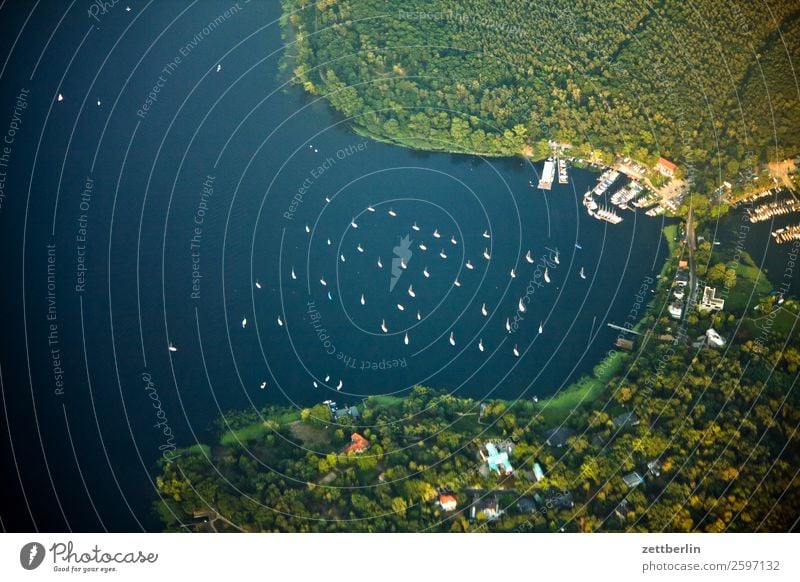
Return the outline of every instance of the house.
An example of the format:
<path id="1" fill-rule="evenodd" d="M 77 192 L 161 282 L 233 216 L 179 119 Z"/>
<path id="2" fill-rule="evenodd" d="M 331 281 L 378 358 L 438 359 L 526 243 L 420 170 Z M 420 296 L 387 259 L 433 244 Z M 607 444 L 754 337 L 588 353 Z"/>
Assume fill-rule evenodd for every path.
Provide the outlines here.
<path id="1" fill-rule="evenodd" d="M 705 286 L 701 300 L 697 308 L 704 311 L 718 310 L 722 310 L 724 306 L 724 299 L 716 297 L 716 289 L 708 286 Z"/>
<path id="2" fill-rule="evenodd" d="M 629 505 L 627 499 L 623 499 L 617 506 L 614 511 L 614 512 L 620 519 L 624 521 L 627 517 L 630 512 Z"/>
<path id="3" fill-rule="evenodd" d="M 343 418 L 350 418 L 354 421 L 359 420 L 360 416 L 358 409 L 354 406 L 350 406 L 339 409 L 335 407 L 331 409 L 332 418 L 334 422 L 337 422 Z"/>
<path id="4" fill-rule="evenodd" d="M 535 462 L 533 466 L 533 474 L 536 481 L 539 482 L 543 480 L 544 478 L 544 472 L 542 469 L 541 465 L 537 462 Z"/>
<path id="5" fill-rule="evenodd" d="M 677 285 L 683 286 L 687 285 L 689 280 L 688 271 L 684 269 L 678 269 L 676 274 L 675 281 Z"/>
<path id="6" fill-rule="evenodd" d="M 631 340 L 623 338 L 617 338 L 615 345 L 619 348 L 628 351 L 632 351 L 634 347 L 634 342 Z"/>
<path id="7" fill-rule="evenodd" d="M 680 286 L 676 286 L 674 290 L 673 289 L 673 294 L 676 299 L 681 300 L 684 298 L 684 287 Z"/>
<path id="8" fill-rule="evenodd" d="M 499 508 L 499 499 L 495 496 L 488 496 L 477 500 L 473 504 L 470 513 L 470 518 L 474 520 L 478 514 L 482 514 L 485 519 L 489 521 L 495 520 L 502 516 L 505 512 Z"/>
<path id="9" fill-rule="evenodd" d="M 574 435 L 575 431 L 567 427 L 559 427 L 545 433 L 546 439 L 546 443 L 550 446 L 559 448 L 566 444 L 568 439 Z"/>
<path id="10" fill-rule="evenodd" d="M 679 261 L 678 266 L 681 269 L 688 269 L 688 261 L 684 259 Z"/>
<path id="11" fill-rule="evenodd" d="M 647 465 L 648 470 L 648 474 L 652 475 L 656 477 L 660 476 L 660 471 L 662 466 L 659 459 L 655 459 L 648 462 Z"/>
<path id="12" fill-rule="evenodd" d="M 656 170 L 664 176 L 669 178 L 673 177 L 678 166 L 672 162 L 660 156 L 656 165 Z"/>
<path id="13" fill-rule="evenodd" d="M 457 507 L 457 501 L 455 496 L 451 494 L 441 494 L 438 500 L 438 504 L 443 511 L 454 511 Z"/>
<path id="14" fill-rule="evenodd" d="M 634 488 L 643 483 L 644 482 L 644 478 L 636 472 L 632 472 L 622 477 L 624 482 L 629 488 Z"/>
<path id="15" fill-rule="evenodd" d="M 351 441 L 345 449 L 345 453 L 361 453 L 367 450 L 370 446 L 370 442 L 364 437 L 358 433 L 353 433 L 351 436 Z"/>
<path id="16" fill-rule="evenodd" d="M 720 347 L 724 346 L 726 342 L 713 328 L 709 328 L 706 332 L 706 338 L 710 346 L 715 347 Z"/>
<path id="17" fill-rule="evenodd" d="M 503 475 L 508 475 L 512 473 L 513 469 L 509 459 L 510 446 L 503 451 L 499 451 L 494 443 L 488 443 L 485 445 L 486 453 L 482 449 L 480 452 L 482 458 L 487 464 L 489 469 Z"/>
<path id="18" fill-rule="evenodd" d="M 639 424 L 639 420 L 637 415 L 633 412 L 628 412 L 620 415 L 612 419 L 612 422 L 615 428 L 619 429 L 623 428 L 627 426 L 635 426 Z"/>
<path id="19" fill-rule="evenodd" d="M 682 303 L 676 300 L 675 302 L 671 303 L 668 307 L 668 311 L 671 317 L 675 319 L 680 319 L 682 312 Z"/>
<path id="20" fill-rule="evenodd" d="M 554 488 L 550 488 L 544 492 L 544 498 L 538 493 L 534 494 L 534 499 L 542 508 L 544 514 L 546 510 L 554 508 L 567 509 L 572 508 L 574 504 L 573 498 L 571 492 Z"/>
<path id="21" fill-rule="evenodd" d="M 532 498 L 526 497 L 521 497 L 516 503 L 518 510 L 522 513 L 533 513 L 536 509 L 536 505 Z"/>

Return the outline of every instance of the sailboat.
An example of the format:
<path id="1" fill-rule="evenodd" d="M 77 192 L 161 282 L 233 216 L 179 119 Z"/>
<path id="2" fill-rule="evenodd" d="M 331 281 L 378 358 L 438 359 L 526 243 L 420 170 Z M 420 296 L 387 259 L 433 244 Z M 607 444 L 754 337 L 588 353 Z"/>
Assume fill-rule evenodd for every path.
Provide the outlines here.
<path id="1" fill-rule="evenodd" d="M 255 283 L 255 285 L 257 289 L 261 289 L 261 285 L 258 279 L 257 279 Z"/>
<path id="2" fill-rule="evenodd" d="M 267 383 L 266 381 L 262 381 L 260 385 L 260 389 L 265 389 L 267 385 Z"/>
<path id="3" fill-rule="evenodd" d="M 469 259 L 468 259 L 465 265 L 466 268 L 472 270 L 474 269 L 474 267 L 471 263 Z"/>
<path id="4" fill-rule="evenodd" d="M 371 205 L 370 204 L 367 208 L 368 211 L 371 212 L 375 212 L 375 208 Z"/>
<path id="5" fill-rule="evenodd" d="M 405 269 L 407 269 L 407 265 L 405 261 L 405 258 L 401 257 L 400 266 L 400 268 Z"/>
<path id="6" fill-rule="evenodd" d="M 485 302 L 483 305 L 482 303 L 481 312 L 484 317 L 485 317 L 488 315 L 488 311 L 487 310 Z"/>
<path id="7" fill-rule="evenodd" d="M 365 251 L 360 243 L 357 245 L 357 251 L 361 253 L 362 253 Z"/>
<path id="8" fill-rule="evenodd" d="M 419 245 L 419 249 L 423 251 L 425 251 L 427 250 L 427 246 L 423 243 L 420 243 Z"/>
<path id="9" fill-rule="evenodd" d="M 447 257 L 447 256 L 442 248 L 439 254 L 439 255 L 442 259 L 446 259 Z"/>
<path id="10" fill-rule="evenodd" d="M 506 330 L 509 334 L 511 331 L 510 318 L 507 318 L 505 325 Z"/>
<path id="11" fill-rule="evenodd" d="M 412 298 L 417 296 L 414 290 L 413 289 L 413 285 L 409 285 L 408 291 L 408 295 L 412 297 Z"/>
<path id="12" fill-rule="evenodd" d="M 282 319 L 280 315 L 277 318 L 277 322 L 279 326 L 283 326 L 284 325 Z"/>
<path id="13" fill-rule="evenodd" d="M 328 375 L 326 375 L 324 381 L 327 382 L 330 380 L 330 376 Z"/>
<path id="14" fill-rule="evenodd" d="M 483 256 L 487 261 L 491 259 L 491 257 L 488 251 L 488 249 L 485 249 L 483 255 Z"/>
<path id="15" fill-rule="evenodd" d="M 343 382 L 344 381 L 340 380 L 337 385 L 336 389 L 339 391 L 342 389 L 343 385 Z"/>
<path id="16" fill-rule="evenodd" d="M 433 236 L 436 238 L 440 238 L 441 236 L 437 229 L 435 229 L 433 233 Z"/>
<path id="17" fill-rule="evenodd" d="M 355 222 L 355 218 L 354 217 L 351 221 L 350 225 L 353 229 L 357 229 L 358 228 L 358 224 Z"/>
<path id="18" fill-rule="evenodd" d="M 461 284 L 457 277 L 454 281 L 454 286 L 459 287 L 461 287 Z"/>
<path id="19" fill-rule="evenodd" d="M 64 99 L 63 95 L 60 93 L 59 92 L 57 99 L 58 102 L 62 102 Z"/>
<path id="20" fill-rule="evenodd" d="M 388 332 L 388 328 L 386 325 L 385 320 L 382 320 L 381 329 L 383 333 L 387 333 Z"/>
<path id="21" fill-rule="evenodd" d="M 392 209 L 390 208 L 388 212 L 389 216 L 394 217 L 398 216 L 397 215 L 396 212 Z"/>
<path id="22" fill-rule="evenodd" d="M 559 253 L 557 250 L 556 253 L 554 257 L 554 261 L 556 265 L 560 264 Z"/>
<path id="23" fill-rule="evenodd" d="M 452 346 L 454 346 L 456 345 L 454 337 L 454 334 L 451 330 L 450 334 L 449 341 Z"/>
<path id="24" fill-rule="evenodd" d="M 377 265 L 380 269 L 381 268 L 383 267 L 380 256 L 379 258 L 378 256 Z"/>
<path id="25" fill-rule="evenodd" d="M 397 306 L 398 310 L 403 311 L 405 310 L 405 307 L 401 304 L 398 303 Z"/>
<path id="26" fill-rule="evenodd" d="M 584 267 L 581 267 L 580 272 L 579 274 L 582 279 L 586 279 L 586 276 L 584 271 Z"/>
<path id="27" fill-rule="evenodd" d="M 242 328 L 246 328 L 247 324 L 247 320 L 246 316 L 244 317 L 243 318 L 241 324 Z"/>
<path id="28" fill-rule="evenodd" d="M 330 239 L 327 239 L 327 245 L 330 246 L 332 245 L 332 243 Z"/>
<path id="29" fill-rule="evenodd" d="M 543 324 L 541 321 L 538 329 L 538 333 L 540 334 L 543 333 Z"/>
<path id="30" fill-rule="evenodd" d="M 365 297 L 363 293 L 360 298 L 360 303 L 361 305 L 365 305 Z"/>
<path id="31" fill-rule="evenodd" d="M 310 233 L 311 231 L 309 226 L 307 224 L 305 227 L 306 233 Z"/>
<path id="32" fill-rule="evenodd" d="M 171 352 L 177 352 L 178 350 L 178 349 L 171 341 L 168 346 L 168 350 Z"/>
<path id="33" fill-rule="evenodd" d="M 526 309 L 524 302 L 522 298 L 520 298 L 518 304 L 518 311 L 521 313 L 525 313 Z"/>
<path id="34" fill-rule="evenodd" d="M 297 278 L 296 274 L 293 267 L 292 266 L 291 273 L 291 278 L 294 280 L 298 279 Z"/>
<path id="35" fill-rule="evenodd" d="M 491 238 L 488 232 L 489 231 L 484 231 L 483 235 L 482 236 L 487 239 Z"/>
<path id="36" fill-rule="evenodd" d="M 457 245 L 457 242 L 454 236 L 451 236 L 450 242 L 454 245 Z"/>
<path id="37" fill-rule="evenodd" d="M 312 381 L 312 384 L 314 388 L 318 388 L 318 383 L 316 381 Z"/>
<path id="38" fill-rule="evenodd" d="M 515 278 L 516 276 L 515 268 L 512 267 L 510 274 L 511 278 Z"/>
<path id="39" fill-rule="evenodd" d="M 345 256 L 342 253 L 340 256 L 341 262 L 346 262 Z"/>
<path id="40" fill-rule="evenodd" d="M 582 246 L 578 243 L 575 243 L 575 248 L 579 250 L 582 250 Z"/>
<path id="41" fill-rule="evenodd" d="M 423 275 L 427 278 L 431 277 L 430 276 L 430 273 L 428 272 L 427 267 L 424 267 L 423 271 Z"/>
<path id="42" fill-rule="evenodd" d="M 478 347 L 481 352 L 485 351 L 484 350 L 484 346 L 482 340 L 483 339 L 479 339 Z"/>
<path id="43" fill-rule="evenodd" d="M 546 266 L 544 273 L 544 278 L 545 282 L 550 283 L 551 281 L 549 274 L 548 268 Z"/>
<path id="44" fill-rule="evenodd" d="M 324 286 L 327 286 L 327 283 L 324 277 L 320 279 L 320 283 Z"/>
<path id="45" fill-rule="evenodd" d="M 325 197 L 325 202 L 328 203 L 332 202 L 331 201 L 331 198 L 328 196 Z"/>
<path id="46" fill-rule="evenodd" d="M 513 349 L 513 352 L 516 358 L 520 356 L 520 353 L 518 349 L 516 343 Z"/>
<path id="47" fill-rule="evenodd" d="M 531 255 L 531 251 L 529 249 L 526 254 L 525 258 L 528 263 L 533 264 L 534 262 L 534 260 Z"/>
<path id="48" fill-rule="evenodd" d="M 409 337 L 407 332 L 406 331 L 404 338 L 404 344 L 407 345 L 409 344 Z"/>
<path id="49" fill-rule="evenodd" d="M 416 231 L 420 231 L 420 227 L 414 222 L 412 226 L 412 229 Z"/>
<path id="50" fill-rule="evenodd" d="M 419 310 L 418 309 L 417 316 L 417 320 L 420 321 L 421 319 L 421 314 Z"/>

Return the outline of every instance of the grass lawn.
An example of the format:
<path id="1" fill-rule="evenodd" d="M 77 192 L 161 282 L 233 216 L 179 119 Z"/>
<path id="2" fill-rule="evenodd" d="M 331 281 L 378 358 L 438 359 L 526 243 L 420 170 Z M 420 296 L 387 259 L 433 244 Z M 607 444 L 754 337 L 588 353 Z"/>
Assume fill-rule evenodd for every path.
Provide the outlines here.
<path id="1" fill-rule="evenodd" d="M 748 301 L 750 311 L 757 304 L 760 298 L 766 295 L 772 290 L 773 286 L 766 276 L 752 261 L 751 257 L 743 255 L 742 259 L 738 267 L 736 284 L 727 297 L 724 311 L 743 313 L 748 307 Z"/>
<path id="2" fill-rule="evenodd" d="M 574 409 L 592 402 L 597 399 L 605 387 L 604 383 L 597 379 L 585 377 L 552 397 L 540 400 L 538 406 L 546 423 L 551 424 L 558 424 L 569 415 Z"/>
<path id="3" fill-rule="evenodd" d="M 220 444 L 224 446 L 228 446 L 237 444 L 237 442 L 245 442 L 249 440 L 261 439 L 268 430 L 263 421 L 259 421 L 243 427 L 234 431 L 225 432 L 220 439 Z"/>

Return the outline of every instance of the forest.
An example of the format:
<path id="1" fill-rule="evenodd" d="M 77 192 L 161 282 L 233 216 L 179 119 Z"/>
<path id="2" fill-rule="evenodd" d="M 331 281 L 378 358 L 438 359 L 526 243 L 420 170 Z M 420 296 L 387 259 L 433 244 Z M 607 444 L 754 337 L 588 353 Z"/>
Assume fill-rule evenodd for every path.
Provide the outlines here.
<path id="1" fill-rule="evenodd" d="M 573 144 L 576 155 L 610 161 L 617 155 L 629 156 L 652 167 L 659 155 L 674 160 L 700 193 L 711 193 L 725 180 L 742 180 L 761 164 L 796 154 L 800 148 L 800 91 L 791 64 L 800 58 L 800 5 L 790 0 L 769 0 L 757 3 L 704 0 L 688 3 L 672 0 L 651 2 L 564 0 L 529 2 L 514 0 L 406 0 L 394 3 L 381 0 L 284 0 L 284 22 L 288 44 L 287 60 L 296 81 L 310 93 L 328 101 L 360 133 L 408 147 L 499 156 L 524 154 L 540 160 L 549 154 L 548 141 Z"/>
<path id="2" fill-rule="evenodd" d="M 349 402 L 359 415 L 334 418 L 324 402 L 300 411 L 277 407 L 228 413 L 218 421 L 211 444 L 184 449 L 173 461 L 161 461 L 157 483 L 161 498 L 154 506 L 168 531 L 368 532 L 522 532 L 665 531 L 669 532 L 790 531 L 800 514 L 797 382 L 800 360 L 797 301 L 763 293 L 750 302 L 732 301 L 725 311 L 690 313 L 684 329 L 666 314 L 675 270 L 686 249 L 674 244 L 657 291 L 638 329 L 649 330 L 632 351 L 609 354 L 616 365 L 595 374 L 604 380 L 597 395 L 560 407 L 560 395 L 548 400 L 478 400 L 418 386 L 404 397 L 371 396 L 362 402 Z M 704 247 L 698 256 L 710 281 L 730 292 L 729 298 L 755 283 L 733 269 L 729 258 Z M 512 472 L 491 471 L 485 459 L 487 442 L 508 451 Z M 728 342 L 718 349 L 701 340 L 711 326 Z M 351 450 L 357 434 L 370 443 L 366 451 Z M 457 506 L 446 510 L 438 502 L 443 494 L 454 497 Z M 751 269 L 751 261 L 745 257 L 740 264 Z"/>

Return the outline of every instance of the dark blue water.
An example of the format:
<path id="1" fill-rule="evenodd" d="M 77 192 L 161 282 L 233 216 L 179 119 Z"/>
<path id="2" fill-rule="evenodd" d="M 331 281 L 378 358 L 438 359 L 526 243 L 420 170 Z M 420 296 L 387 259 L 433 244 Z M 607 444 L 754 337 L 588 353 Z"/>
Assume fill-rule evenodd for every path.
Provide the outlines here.
<path id="1" fill-rule="evenodd" d="M 413 152 L 361 138 L 325 106 L 285 83 L 277 4 L 243 2 L 207 34 L 203 30 L 234 4 L 210 2 L 153 2 L 127 13 L 121 4 L 92 20 L 83 9 L 34 10 L 24 4 L 4 5 L 0 18 L 4 56 L 22 31 L 1 77 L 0 118 L 5 133 L 22 89 L 29 91 L 8 164 L 0 222 L 4 258 L 1 360 L 5 423 L 2 526 L 10 530 L 155 530 L 153 474 L 157 458 L 174 447 L 207 440 L 209 425 L 222 411 L 272 404 L 303 406 L 331 398 L 351 404 L 370 394 L 402 394 L 418 383 L 476 398 L 544 396 L 555 393 L 595 366 L 617 335 L 604 324 L 627 318 L 642 280 L 659 270 L 665 254 L 660 221 L 626 211 L 624 223 L 614 226 L 587 217 L 579 199 L 598 174 L 572 169 L 570 184 L 545 193 L 531 187 L 540 168 L 520 161 Z M 405 268 L 394 268 L 392 260 L 407 256 Z M 522 297 L 526 313 L 515 313 Z"/>

